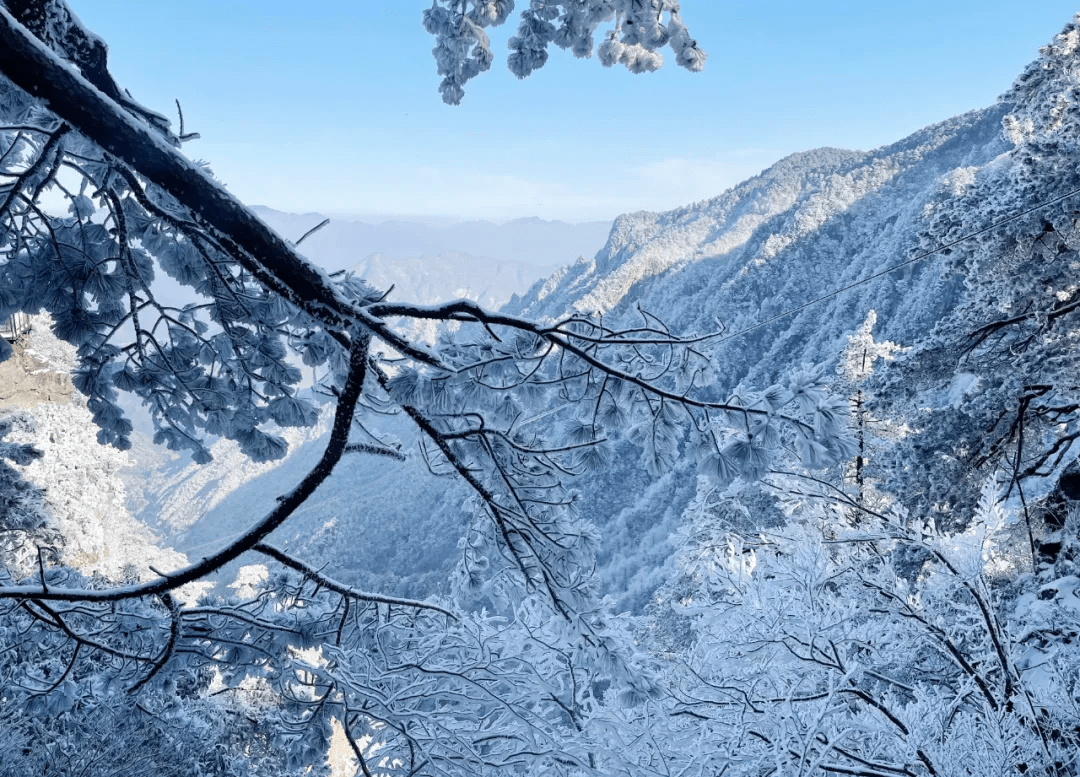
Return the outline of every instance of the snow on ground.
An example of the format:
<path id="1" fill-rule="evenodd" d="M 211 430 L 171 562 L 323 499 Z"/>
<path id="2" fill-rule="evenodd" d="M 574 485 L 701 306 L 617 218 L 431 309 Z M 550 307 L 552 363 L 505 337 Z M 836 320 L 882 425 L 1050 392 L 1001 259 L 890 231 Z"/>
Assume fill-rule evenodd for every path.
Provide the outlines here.
<path id="1" fill-rule="evenodd" d="M 165 572 L 186 565 L 185 555 L 160 545 L 161 539 L 134 517 L 128 507 L 128 491 L 119 473 L 134 465 L 128 453 L 97 443 L 97 430 L 81 396 L 72 392 L 68 375 L 74 360 L 73 349 L 50 334 L 48 318 L 35 316 L 30 336 L 17 347 L 25 354 L 32 373 L 42 375 L 49 390 L 20 392 L 18 404 L 0 405 L 0 414 L 11 416 L 14 426 L 9 441 L 34 444 L 45 456 L 20 469 L 26 479 L 45 490 L 54 525 L 66 540 L 60 551 L 65 562 L 87 574 L 99 574 L 112 581 L 153 577 L 152 567 Z M 61 397 L 52 388 L 54 383 L 67 385 Z"/>

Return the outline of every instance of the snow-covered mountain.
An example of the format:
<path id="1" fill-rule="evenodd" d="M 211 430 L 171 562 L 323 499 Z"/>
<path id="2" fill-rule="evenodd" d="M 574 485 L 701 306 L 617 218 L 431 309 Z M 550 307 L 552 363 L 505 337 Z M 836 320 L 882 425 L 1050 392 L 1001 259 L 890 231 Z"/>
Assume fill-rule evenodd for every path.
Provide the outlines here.
<path id="1" fill-rule="evenodd" d="M 632 314 L 638 304 L 663 318 L 673 331 L 684 333 L 723 330 L 728 336 L 908 258 L 919 244 L 918 233 L 925 228 L 925 208 L 937 200 L 960 170 L 977 170 L 1008 150 L 1001 128 L 1005 103 L 931 126 L 897 143 L 869 152 L 822 149 L 791 155 L 769 169 L 713 199 L 665 213 L 639 212 L 618 217 L 605 247 L 594 257 L 567 267 L 506 306 L 511 313 L 552 317 L 570 311 L 619 317 Z M 726 385 L 766 382 L 799 360 L 835 359 L 847 336 L 862 322 L 871 308 L 877 310 L 884 335 L 909 342 L 913 333 L 922 332 L 955 301 L 955 294 L 940 288 L 941 256 L 935 257 L 719 344 L 716 352 Z"/>
<path id="2" fill-rule="evenodd" d="M 609 321 L 636 315 L 637 305 L 660 316 L 677 332 L 737 331 L 910 257 L 927 225 L 926 209 L 956 187 L 957 172 L 986 166 L 1011 147 L 1000 128 L 1010 106 L 1004 103 L 935 125 L 893 145 L 869 153 L 823 149 L 794 155 L 714 199 L 665 213 L 636 213 L 619 217 L 596 257 L 568 265 L 510 302 L 506 309 L 527 316 L 554 318 L 567 312 L 602 313 Z M 945 273 L 944 257 L 937 256 L 716 346 L 723 388 L 764 387 L 801 362 L 835 362 L 851 333 L 876 309 L 882 335 L 910 346 L 958 302 L 964 278 Z M 419 468 L 390 461 L 348 462 L 284 533 L 299 552 L 330 551 L 343 567 L 384 571 L 387 548 L 414 547 L 418 516 L 425 516 L 423 536 L 456 539 L 463 518 L 444 495 L 444 481 L 425 482 Z M 687 461 L 656 482 L 639 469 L 629 443 L 620 443 L 622 467 L 578 485 L 586 494 L 584 511 L 602 528 L 606 546 L 600 557 L 611 590 L 627 595 L 626 605 L 641 606 L 664 578 L 670 553 L 668 541 L 696 487 L 695 467 Z M 213 540 L 238 504 L 256 505 L 250 495 L 267 492 L 257 479 L 227 498 L 190 529 L 180 547 L 191 551 Z M 298 479 L 313 452 L 302 448 L 266 478 Z M 444 501 L 449 505 L 439 520 L 455 524 L 432 532 L 431 511 Z M 225 482 L 195 474 L 176 494 L 190 492 L 196 481 Z M 341 552 L 337 538 L 364 537 Z M 415 570 L 423 576 L 437 563 L 430 559 Z M 240 472 L 232 464 L 222 463 L 223 471 Z M 443 549 L 454 556 L 452 540 Z"/>
<path id="3" fill-rule="evenodd" d="M 946 511 L 988 476 L 976 453 L 1000 435 L 986 422 L 993 409 L 1016 406 L 1027 386 L 1043 386 L 1064 407 L 1077 391 L 1064 378 L 1077 331 L 1067 312 L 1054 312 L 1077 296 L 1074 216 L 1080 197 L 1048 203 L 1080 185 L 1076 164 L 1080 126 L 1080 54 L 1075 30 L 1048 48 L 996 105 L 933 125 L 889 146 L 867 152 L 823 149 L 796 154 L 715 198 L 664 213 L 633 213 L 618 218 L 600 252 L 564 267 L 508 302 L 508 312 L 551 319 L 573 312 L 604 315 L 605 321 L 631 321 L 647 310 L 681 334 L 722 332 L 710 345 L 718 369 L 717 396 L 765 388 L 805 361 L 834 370 L 851 334 L 876 316 L 875 338 L 903 347 L 895 361 L 879 368 L 864 388 L 879 417 L 907 418 L 906 435 L 878 454 L 877 479 L 912 505 Z M 406 463 L 371 457 L 349 459 L 274 540 L 303 555 L 322 558 L 334 575 L 389 592 L 419 594 L 436 588 L 456 559 L 464 493 L 453 481 L 432 477 L 416 456 Z M 655 481 L 638 468 L 632 445 L 618 441 L 615 469 L 579 483 L 584 514 L 598 524 L 604 538 L 599 567 L 609 589 L 626 607 L 640 608 L 670 574 L 670 538 L 699 488 L 694 464 L 687 459 Z M 296 438 L 286 461 L 256 468 L 223 444 L 206 470 L 175 461 L 154 466 L 141 513 L 175 538 L 177 548 L 192 557 L 239 530 L 318 455 L 320 430 Z M 1029 439 L 1028 463 L 1051 470 L 1043 492 L 1048 492 L 1075 456 L 1058 439 L 1073 434 L 1074 420 L 1060 420 L 1061 430 L 1039 427 Z M 302 246 L 315 259 L 370 227 L 332 223 Z M 1031 332 L 1022 352 L 999 340 L 971 340 L 981 327 L 1015 319 L 1003 332 Z M 273 225 L 294 239 L 319 218 L 267 215 Z M 378 285 L 395 283 L 396 269 L 371 256 L 361 268 Z M 470 257 L 460 257 L 452 273 L 470 269 Z M 1053 448 L 1055 458 L 1038 463 L 1039 451 Z M 362 250 L 334 265 L 354 266 Z M 424 259 L 404 272 L 417 277 Z M 482 275 L 504 272 L 495 262 Z M 408 440 L 407 428 L 389 430 Z"/>
<path id="4" fill-rule="evenodd" d="M 877 418 L 905 427 L 901 439 L 883 442 L 871 475 L 907 507 L 954 523 L 964 520 L 952 508 L 976 503 L 979 486 L 996 468 L 1034 474 L 1027 493 L 1050 493 L 1073 459 L 1076 420 L 1045 409 L 1045 424 L 1028 407 L 1065 408 L 1075 405 L 1076 296 L 1078 188 L 1080 35 L 1071 25 L 993 106 L 933 125 L 889 146 L 865 153 L 823 149 L 795 155 L 713 199 L 665 213 L 632 213 L 618 218 L 605 247 L 592 260 L 579 260 L 510 302 L 508 312 L 550 319 L 572 312 L 603 315 L 606 323 L 640 321 L 640 309 L 660 317 L 678 334 L 721 332 L 711 347 L 718 370 L 717 396 L 764 389 L 804 362 L 835 367 L 850 338 L 864 322 L 877 318 L 873 336 L 901 347 L 894 362 L 880 366 L 863 388 Z M 694 489 L 694 466 L 686 460 L 668 475 L 662 500 L 644 483 L 637 499 L 609 499 L 623 489 L 588 481 L 582 486 L 606 537 L 606 576 L 614 591 L 631 593 L 626 603 L 640 605 L 668 551 L 666 543 Z M 1026 424 L 1032 424 L 1017 463 L 998 459 Z M 604 479 L 623 483 L 636 477 L 628 465 Z"/>

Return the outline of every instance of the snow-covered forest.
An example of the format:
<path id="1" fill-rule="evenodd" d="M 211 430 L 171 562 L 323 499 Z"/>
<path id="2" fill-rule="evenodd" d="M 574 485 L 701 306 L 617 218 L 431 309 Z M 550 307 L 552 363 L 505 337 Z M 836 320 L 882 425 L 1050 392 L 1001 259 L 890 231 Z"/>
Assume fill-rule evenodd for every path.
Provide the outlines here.
<path id="1" fill-rule="evenodd" d="M 617 218 L 601 251 L 568 263 L 495 311 L 484 295 L 507 286 L 457 269 L 396 293 L 371 262 L 324 268 L 306 258 L 310 238 L 279 213 L 280 236 L 182 151 L 189 137 L 112 81 L 104 47 L 61 0 L 0 0 L 0 317 L 30 315 L 0 346 L 0 775 L 349 776 L 512 775 L 977 777 L 1080 774 L 1080 284 L 1080 16 L 1065 27 L 992 106 L 953 118 L 868 153 L 825 148 L 793 155 L 709 201 Z M 536 3 L 436 0 L 423 22 L 435 39 L 443 100 L 456 104 L 493 59 L 484 29 L 515 21 L 509 68 L 522 77 L 546 62 L 550 43 L 637 71 L 655 68 L 664 47 L 688 70 L 705 62 L 672 1 L 594 0 Z"/>

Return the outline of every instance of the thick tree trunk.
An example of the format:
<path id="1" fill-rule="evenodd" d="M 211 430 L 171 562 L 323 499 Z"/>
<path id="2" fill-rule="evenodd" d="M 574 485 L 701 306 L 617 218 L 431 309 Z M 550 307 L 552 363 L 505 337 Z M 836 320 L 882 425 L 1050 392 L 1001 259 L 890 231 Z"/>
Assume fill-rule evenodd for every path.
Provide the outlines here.
<path id="1" fill-rule="evenodd" d="M 63 58 L 76 65 L 87 80 L 111 99 L 146 120 L 175 143 L 177 139 L 170 132 L 168 119 L 138 104 L 119 87 L 108 71 L 107 62 L 107 46 L 100 38 L 88 31 L 71 11 L 64 0 L 0 0 L 0 5 L 5 5 L 16 19 L 41 41 Z"/>

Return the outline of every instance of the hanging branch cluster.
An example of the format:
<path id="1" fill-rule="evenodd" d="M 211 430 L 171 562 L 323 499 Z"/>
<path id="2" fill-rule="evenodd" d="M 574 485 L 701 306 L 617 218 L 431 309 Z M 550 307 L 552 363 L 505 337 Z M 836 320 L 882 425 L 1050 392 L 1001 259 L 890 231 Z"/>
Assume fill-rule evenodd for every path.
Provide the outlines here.
<path id="1" fill-rule="evenodd" d="M 516 34 L 509 39 L 508 68 L 519 78 L 525 78 L 547 62 L 549 45 L 571 50 L 578 58 L 592 57 L 596 34 L 602 24 L 613 22 L 598 49 L 599 59 L 606 68 L 620 63 L 634 73 L 655 71 L 664 64 L 660 49 L 670 46 L 679 65 L 695 73 L 703 68 L 706 56 L 689 33 L 681 18 L 679 3 L 672 0 L 533 0 L 521 13 Z M 439 88 L 445 103 L 455 105 L 461 102 L 468 81 L 489 69 L 494 59 L 486 29 L 504 24 L 515 8 L 515 0 L 436 0 L 423 16 L 424 28 L 437 39 L 433 51 L 441 81 Z"/>

